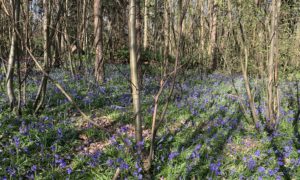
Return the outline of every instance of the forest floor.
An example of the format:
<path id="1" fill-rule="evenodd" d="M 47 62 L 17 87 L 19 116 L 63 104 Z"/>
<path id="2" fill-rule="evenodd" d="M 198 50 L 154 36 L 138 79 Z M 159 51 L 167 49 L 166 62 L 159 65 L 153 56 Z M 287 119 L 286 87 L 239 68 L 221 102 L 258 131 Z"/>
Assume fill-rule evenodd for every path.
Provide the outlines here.
<path id="1" fill-rule="evenodd" d="M 269 135 L 265 130 L 265 99 L 262 82 L 252 79 L 251 84 L 254 90 L 257 111 L 260 115 L 259 132 L 255 129 L 248 110 L 245 115 L 240 108 L 239 99 L 248 107 L 246 95 L 242 77 L 238 75 L 229 76 L 216 73 L 201 78 L 198 73 L 186 73 L 185 79 L 179 78 L 176 88 L 164 121 L 158 132 L 157 145 L 152 171 L 153 179 L 189 179 L 193 177 L 213 179 L 297 179 L 300 175 L 300 137 L 298 125 L 300 110 L 300 79 L 299 74 L 288 76 L 280 83 L 281 101 L 281 116 L 277 131 Z M 111 66 L 107 68 L 107 80 L 104 85 L 98 85 L 90 74 L 73 77 L 64 71 L 57 70 L 51 74 L 75 99 L 81 109 L 108 131 L 104 132 L 91 124 L 85 122 L 67 100 L 53 84 L 49 83 L 45 108 L 39 116 L 32 115 L 32 104 L 41 78 L 29 79 L 27 90 L 27 100 L 29 105 L 23 108 L 23 116 L 19 119 L 8 110 L 6 94 L 2 84 L 0 90 L 0 179 L 15 179 L 19 177 L 30 179 L 111 179 L 117 168 L 121 169 L 120 179 L 142 179 L 143 175 L 141 167 L 142 161 L 137 153 L 134 141 L 134 130 L 128 67 L 118 64 L 118 68 Z M 143 150 L 148 151 L 153 107 L 153 97 L 159 88 L 159 82 L 155 72 L 148 72 L 143 79 L 143 88 L 141 93 L 144 125 L 144 137 Z M 170 85 L 169 83 L 161 98 L 159 111 L 160 113 Z"/>

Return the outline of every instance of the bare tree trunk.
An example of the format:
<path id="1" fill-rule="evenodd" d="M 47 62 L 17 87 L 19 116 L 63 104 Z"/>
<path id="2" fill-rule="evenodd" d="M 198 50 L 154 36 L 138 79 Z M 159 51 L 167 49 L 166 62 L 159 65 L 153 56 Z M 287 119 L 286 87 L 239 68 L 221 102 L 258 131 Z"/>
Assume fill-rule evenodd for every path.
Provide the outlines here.
<path id="1" fill-rule="evenodd" d="M 277 122 L 279 119 L 279 108 L 280 104 L 279 100 L 278 75 L 278 61 L 277 52 L 278 50 L 276 49 L 277 39 L 278 30 L 277 29 L 278 25 L 280 8 L 281 4 L 281 0 L 273 0 L 271 6 L 271 11 L 272 11 L 271 15 L 270 36 L 269 35 L 270 41 L 270 45 L 268 63 L 268 85 L 267 83 L 268 98 L 267 105 L 268 109 L 267 114 L 268 127 L 271 131 L 276 129 Z"/>
<path id="2" fill-rule="evenodd" d="M 169 48 L 169 38 L 170 29 L 169 24 L 170 26 L 169 19 L 169 0 L 165 0 L 164 5 L 164 51 L 163 56 L 164 60 L 163 67 L 163 77 L 166 76 L 168 69 L 168 64 Z"/>
<path id="3" fill-rule="evenodd" d="M 241 54 L 244 53 L 244 57 L 242 56 L 240 57 L 242 73 L 243 73 L 243 78 L 245 82 L 245 86 L 249 103 L 251 115 L 252 117 L 253 123 L 257 130 L 260 130 L 257 128 L 259 128 L 258 124 L 259 120 L 257 114 L 254 102 L 254 98 L 251 90 L 250 83 L 248 75 L 248 67 L 249 57 L 248 48 L 244 31 L 245 33 L 243 23 L 239 22 L 240 28 L 239 27 L 240 33 L 240 40 L 241 46 L 240 46 L 242 51 Z"/>
<path id="4" fill-rule="evenodd" d="M 12 6 L 13 17 L 11 39 L 11 43 L 9 56 L 6 77 L 7 95 L 8 93 L 9 104 L 12 111 L 15 108 L 16 104 L 16 99 L 14 91 L 13 79 L 14 75 L 14 70 L 15 62 L 17 51 L 17 43 L 18 45 L 17 38 L 17 31 L 19 21 L 20 5 L 20 0 L 11 0 L 10 2 Z"/>
<path id="5" fill-rule="evenodd" d="M 44 67 L 46 72 L 49 73 L 50 69 L 50 59 L 49 61 L 50 49 L 49 30 L 50 18 L 49 3 L 52 3 L 48 1 L 50 0 L 43 0 L 43 8 L 44 12 L 43 21 L 43 33 L 44 43 L 43 47 L 44 51 Z M 37 113 L 42 107 L 43 106 L 46 94 L 47 87 L 47 83 L 48 79 L 47 76 L 43 75 L 42 79 L 36 98 L 34 105 L 35 113 Z"/>
<path id="6" fill-rule="evenodd" d="M 216 48 L 217 36 L 217 7 L 218 9 L 217 1 L 215 0 L 211 0 L 210 20 L 210 43 L 209 47 L 208 52 L 212 66 L 211 65 L 211 70 L 213 71 L 217 69 L 218 63 L 216 55 L 216 51 L 217 47 Z"/>
<path id="7" fill-rule="evenodd" d="M 204 50 L 205 44 L 205 33 L 204 22 L 205 24 L 204 13 L 203 8 L 204 4 L 203 0 L 198 0 L 198 4 L 197 5 L 199 6 L 200 20 L 199 38 L 200 39 L 199 46 L 199 61 L 200 67 L 198 68 L 200 71 L 200 73 L 203 73 L 205 71 L 204 64 L 204 58 L 205 48 Z M 202 78 L 202 75 L 201 76 Z"/>
<path id="8" fill-rule="evenodd" d="M 148 48 L 148 12 L 149 0 L 145 0 L 144 3 L 144 27 L 143 42 L 143 48 L 146 49 Z"/>
<path id="9" fill-rule="evenodd" d="M 72 48 L 69 36 L 67 29 L 67 22 L 65 22 L 64 32 L 64 36 L 66 48 L 67 54 L 67 58 L 69 62 L 69 68 L 73 77 L 74 77 L 76 72 L 75 71 L 74 63 L 72 57 Z"/>
<path id="10" fill-rule="evenodd" d="M 134 114 L 136 119 L 135 126 L 135 130 L 136 142 L 138 143 L 142 141 L 142 121 L 140 103 L 140 95 L 139 90 L 140 92 L 138 80 L 137 65 L 137 56 L 136 35 L 136 24 L 135 26 L 136 20 L 136 4 L 135 0 L 130 0 L 129 9 L 129 39 L 130 59 L 130 60 L 131 82 L 133 102 L 133 106 Z"/>
<path id="11" fill-rule="evenodd" d="M 99 83 L 103 83 L 104 81 L 105 76 L 104 67 L 103 46 L 103 38 L 102 31 L 103 27 L 102 8 L 102 1 L 100 0 L 95 0 L 94 3 L 94 27 L 95 43 L 94 41 L 95 49 L 95 75 L 96 79 Z"/>
<path id="12" fill-rule="evenodd" d="M 86 30 L 87 30 L 86 27 L 87 21 L 86 23 L 87 15 L 87 0 L 83 0 L 82 11 L 82 18 L 81 18 L 82 20 L 80 28 L 80 43 L 79 45 L 81 49 L 82 47 L 83 51 L 86 51 L 86 47 L 84 45 Z"/>
<path id="13" fill-rule="evenodd" d="M 27 0 L 24 2 L 25 16 L 25 24 L 24 29 L 25 35 L 24 50 L 25 48 L 26 47 L 30 47 L 30 13 L 30 5 L 29 0 Z M 25 106 L 26 104 L 26 87 L 27 75 L 29 66 L 29 62 L 25 61 L 25 73 L 24 78 L 22 84 L 22 101 Z M 24 53 L 26 59 L 28 58 L 28 54 L 26 50 Z"/>
<path id="14" fill-rule="evenodd" d="M 139 87 L 142 87 L 143 79 L 142 64 L 143 66 L 143 59 L 141 59 L 141 42 L 142 44 L 141 37 L 142 36 L 141 29 L 141 2 L 140 0 L 136 0 L 136 19 L 137 41 L 137 69 L 138 73 Z"/>

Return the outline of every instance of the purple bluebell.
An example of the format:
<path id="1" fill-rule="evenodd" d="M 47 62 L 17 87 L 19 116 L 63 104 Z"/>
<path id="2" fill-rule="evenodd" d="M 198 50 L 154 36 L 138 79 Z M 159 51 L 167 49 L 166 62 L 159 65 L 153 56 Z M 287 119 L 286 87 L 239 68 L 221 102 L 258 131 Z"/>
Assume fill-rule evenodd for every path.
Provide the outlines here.
<path id="1" fill-rule="evenodd" d="M 259 157 L 260 155 L 260 150 L 258 150 L 255 152 L 255 156 Z"/>
<path id="2" fill-rule="evenodd" d="M 15 176 L 16 174 L 16 169 L 11 167 L 7 167 L 6 170 L 7 173 L 11 176 Z"/>
<path id="3" fill-rule="evenodd" d="M 106 162 L 107 165 L 109 166 L 113 166 L 114 164 L 114 160 L 110 159 L 109 158 Z"/>
<path id="4" fill-rule="evenodd" d="M 169 160 L 171 161 L 172 160 L 179 155 L 179 152 L 175 151 L 173 152 L 171 152 L 168 157 Z"/>
<path id="5" fill-rule="evenodd" d="M 15 136 L 13 138 L 14 143 L 17 149 L 18 147 L 19 149 L 20 141 L 19 137 Z"/>
<path id="6" fill-rule="evenodd" d="M 68 175 L 70 175 L 72 172 L 72 168 L 68 167 L 70 168 L 66 168 L 68 169 L 66 170 Z"/>
<path id="7" fill-rule="evenodd" d="M 260 173 L 264 173 L 265 172 L 265 168 L 261 166 L 259 167 L 258 168 L 258 172 Z"/>
<path id="8" fill-rule="evenodd" d="M 57 133 L 59 139 L 61 139 L 63 136 L 62 129 L 60 128 L 58 128 Z"/>
<path id="9" fill-rule="evenodd" d="M 123 162 L 120 164 L 120 168 L 123 169 L 128 170 L 129 169 L 129 165 L 127 163 Z"/>
<path id="10" fill-rule="evenodd" d="M 220 176 L 221 172 L 219 168 L 220 168 L 221 164 L 221 162 L 219 161 L 216 163 L 211 163 L 210 166 L 210 171 L 214 173 L 214 174 L 218 176 L 219 174 Z"/>
<path id="11" fill-rule="evenodd" d="M 247 163 L 248 168 L 252 171 L 252 169 L 253 171 L 256 165 L 256 161 L 251 157 L 250 157 Z"/>
<path id="12" fill-rule="evenodd" d="M 34 164 L 31 168 L 31 171 L 35 172 L 37 170 L 37 166 L 35 165 Z"/>

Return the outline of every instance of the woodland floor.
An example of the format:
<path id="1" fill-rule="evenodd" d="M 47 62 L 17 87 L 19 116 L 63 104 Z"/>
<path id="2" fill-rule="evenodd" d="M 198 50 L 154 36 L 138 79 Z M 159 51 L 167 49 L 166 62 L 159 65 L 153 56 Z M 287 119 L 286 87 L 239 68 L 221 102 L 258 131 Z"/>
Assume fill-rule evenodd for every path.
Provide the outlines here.
<path id="1" fill-rule="evenodd" d="M 298 124 L 300 111 L 300 74 L 292 74 L 283 78 L 280 83 L 281 101 L 281 117 L 277 132 L 269 134 L 264 130 L 265 124 L 265 97 L 261 80 L 252 79 L 251 84 L 254 90 L 257 111 L 260 115 L 261 123 L 259 124 L 260 132 L 256 131 L 251 121 L 250 112 L 244 115 L 241 110 L 233 82 L 240 96 L 240 100 L 247 105 L 245 90 L 242 77 L 238 75 L 227 75 L 216 73 L 202 77 L 197 72 L 187 72 L 185 76 L 179 78 L 164 122 L 158 131 L 157 146 L 152 173 L 153 179 L 190 179 L 194 177 L 205 179 L 294 179 L 300 178 L 300 137 Z M 22 119 L 15 116 L 8 110 L 6 93 L 2 82 L 0 90 L 0 179 L 60 179 L 111 179 L 119 166 L 121 170 L 120 179 L 142 179 L 143 175 L 141 167 L 142 161 L 136 153 L 136 147 L 134 141 L 134 130 L 130 88 L 128 80 L 129 76 L 129 67 L 122 65 L 107 67 L 107 80 L 104 85 L 98 85 L 93 78 L 92 74 L 79 75 L 74 78 L 63 70 L 57 70 L 51 74 L 75 99 L 81 109 L 108 131 L 104 132 L 84 121 L 72 106 L 53 84 L 49 83 L 45 108 L 39 116 L 32 115 L 32 105 L 41 76 L 28 80 L 27 95 L 28 106 L 24 107 Z M 141 97 L 144 120 L 144 142 L 143 147 L 146 153 L 149 147 L 149 140 L 153 108 L 153 97 L 158 90 L 158 79 L 156 72 L 148 71 L 144 77 Z M 162 95 L 159 110 L 161 111 L 170 83 Z"/>

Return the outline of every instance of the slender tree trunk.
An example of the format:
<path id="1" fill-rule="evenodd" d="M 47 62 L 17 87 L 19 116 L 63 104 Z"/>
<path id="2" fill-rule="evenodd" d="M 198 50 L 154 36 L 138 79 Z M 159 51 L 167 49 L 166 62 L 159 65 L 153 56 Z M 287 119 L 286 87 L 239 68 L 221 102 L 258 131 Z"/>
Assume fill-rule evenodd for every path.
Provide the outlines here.
<path id="1" fill-rule="evenodd" d="M 259 121 L 255 106 L 254 98 L 250 85 L 250 83 L 248 75 L 248 71 L 249 55 L 249 50 L 244 32 L 245 32 L 243 24 L 240 22 L 239 21 L 240 38 L 239 36 L 240 42 L 241 54 L 245 55 L 243 56 L 241 55 L 240 57 L 241 67 L 243 75 L 243 78 L 245 82 L 245 86 L 247 94 L 249 104 L 250 108 L 251 115 L 252 117 L 253 123 L 257 130 L 259 130 L 258 127 L 259 129 L 258 123 Z"/>
<path id="2" fill-rule="evenodd" d="M 270 45 L 268 63 L 268 86 L 267 84 L 268 98 L 267 104 L 268 108 L 267 120 L 269 123 L 269 129 L 272 130 L 276 129 L 277 122 L 279 119 L 279 108 L 280 104 L 279 100 L 278 75 L 278 60 L 277 53 L 278 50 L 276 49 L 277 39 L 278 30 L 277 29 L 278 25 L 280 8 L 281 4 L 281 0 L 273 0 L 271 6 L 271 17 L 270 34 L 269 39 L 270 37 Z"/>
<path id="3" fill-rule="evenodd" d="M 142 119 L 141 114 L 139 85 L 138 81 L 137 64 L 137 47 L 136 40 L 137 42 L 136 33 L 136 24 L 135 26 L 136 20 L 136 1 L 134 0 L 130 0 L 129 9 L 129 39 L 130 59 L 130 63 L 131 79 L 131 83 L 133 102 L 133 109 L 136 120 L 135 125 L 135 130 L 136 142 L 138 143 L 142 141 Z"/>
<path id="4" fill-rule="evenodd" d="M 17 51 L 17 44 L 18 46 L 17 37 L 17 30 L 19 21 L 20 5 L 20 0 L 10 0 L 10 2 L 12 6 L 13 17 L 11 37 L 11 43 L 9 56 L 8 63 L 7 71 L 6 76 L 6 85 L 9 102 L 9 104 L 12 111 L 16 106 L 16 97 L 15 97 L 13 81 L 14 75 L 14 70 L 15 62 Z"/>
<path id="5" fill-rule="evenodd" d="M 44 51 L 44 67 L 46 72 L 49 73 L 50 69 L 50 63 L 49 56 L 51 52 L 50 51 L 49 29 L 50 19 L 49 2 L 50 4 L 49 0 L 43 0 L 43 8 L 44 12 L 43 21 L 43 35 L 44 43 L 43 47 Z M 47 76 L 43 75 L 42 79 L 36 98 L 34 105 L 35 113 L 37 113 L 42 107 L 43 106 L 46 94 L 47 87 L 47 83 L 48 79 Z"/>
<path id="6" fill-rule="evenodd" d="M 103 38 L 102 31 L 103 27 L 102 8 L 102 0 L 94 0 L 94 27 L 95 43 L 94 41 L 95 49 L 95 75 L 96 79 L 99 83 L 103 83 L 104 81 L 105 76 L 104 67 L 103 46 Z"/>
<path id="7" fill-rule="evenodd" d="M 169 0 L 165 0 L 164 5 L 164 51 L 163 55 L 164 60 L 163 67 L 163 77 L 165 77 L 167 73 L 168 69 L 168 64 L 169 48 L 169 35 L 170 31 L 169 14 Z"/>
<path id="8" fill-rule="evenodd" d="M 208 52 L 209 54 L 210 60 L 212 65 L 210 69 L 213 71 L 217 69 L 218 63 L 216 54 L 217 46 L 216 48 L 217 38 L 217 11 L 218 7 L 217 2 L 216 0 L 211 0 L 211 7 L 210 24 L 210 43 Z"/>
<path id="9" fill-rule="evenodd" d="M 146 49 L 148 48 L 148 14 L 149 0 L 145 0 L 144 3 L 144 27 L 143 42 L 143 48 Z"/>
<path id="10" fill-rule="evenodd" d="M 86 23 L 87 15 L 87 0 L 83 0 L 82 11 L 82 20 L 80 28 L 80 46 L 83 50 L 84 51 L 86 52 L 86 48 L 84 44 L 85 44 L 84 41 L 85 43 L 85 39 L 86 29 L 87 31 L 86 27 L 87 21 Z"/>
<path id="11" fill-rule="evenodd" d="M 25 49 L 27 47 L 31 48 L 30 47 L 30 13 L 30 5 L 29 0 L 27 0 L 24 2 L 25 16 L 25 27 L 24 25 L 25 39 L 24 46 L 25 46 L 23 50 L 24 50 L 25 58 L 27 59 L 30 57 Z M 25 106 L 26 104 L 26 87 L 27 83 L 26 83 L 28 75 L 29 62 L 27 61 L 24 62 L 25 69 L 24 78 L 22 84 L 22 101 Z"/>
<path id="12" fill-rule="evenodd" d="M 76 73 L 75 71 L 74 62 L 72 58 L 72 48 L 71 44 L 70 39 L 67 28 L 67 22 L 65 22 L 64 33 L 65 45 L 67 53 L 67 58 L 69 62 L 69 68 L 71 72 L 72 76 L 73 77 L 74 77 Z"/>
<path id="13" fill-rule="evenodd" d="M 203 8 L 204 4 L 203 0 L 198 0 L 199 11 L 200 15 L 200 23 L 199 36 L 200 40 L 199 44 L 199 61 L 200 67 L 198 68 L 200 71 L 200 73 L 203 73 L 205 69 L 204 66 L 204 60 L 205 54 L 204 56 L 205 51 L 204 46 L 205 48 L 205 29 L 204 24 L 205 22 Z M 202 79 L 202 74 L 201 77 Z"/>
<path id="14" fill-rule="evenodd" d="M 136 19 L 137 41 L 137 69 L 138 73 L 139 87 L 142 87 L 143 79 L 142 64 L 143 66 L 143 59 L 141 59 L 141 45 L 142 41 L 141 38 L 142 34 L 141 29 L 142 25 L 141 27 L 141 2 L 140 0 L 136 0 Z"/>

